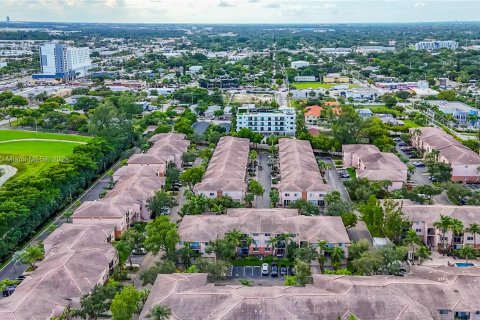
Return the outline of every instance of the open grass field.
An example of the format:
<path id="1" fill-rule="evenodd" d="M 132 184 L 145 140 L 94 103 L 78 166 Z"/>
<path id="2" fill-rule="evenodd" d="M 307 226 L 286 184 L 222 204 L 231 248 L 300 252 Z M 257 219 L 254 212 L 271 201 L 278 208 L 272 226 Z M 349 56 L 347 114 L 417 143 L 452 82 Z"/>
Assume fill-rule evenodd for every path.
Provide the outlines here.
<path id="1" fill-rule="evenodd" d="M 316 89 L 320 88 L 325 89 L 330 89 L 338 85 L 344 85 L 342 84 L 331 84 L 319 82 L 294 82 L 290 84 L 294 86 L 298 89 Z M 352 84 L 348 85 L 350 89 L 358 87 L 359 86 Z"/>
<path id="2" fill-rule="evenodd" d="M 364 108 L 368 108 L 374 113 L 378 113 L 391 114 L 397 116 L 401 116 L 402 113 L 399 110 L 387 108 L 386 106 L 366 106 L 368 107 L 362 106 Z"/>
<path id="3" fill-rule="evenodd" d="M 30 175 L 35 175 L 41 171 L 61 161 L 70 155 L 75 147 L 89 141 L 91 137 L 78 136 L 63 134 L 37 133 L 28 131 L 6 130 L 0 130 L 0 164 L 10 165 L 17 168 L 17 173 L 12 179 Z M 42 139 L 36 141 L 30 139 Z"/>

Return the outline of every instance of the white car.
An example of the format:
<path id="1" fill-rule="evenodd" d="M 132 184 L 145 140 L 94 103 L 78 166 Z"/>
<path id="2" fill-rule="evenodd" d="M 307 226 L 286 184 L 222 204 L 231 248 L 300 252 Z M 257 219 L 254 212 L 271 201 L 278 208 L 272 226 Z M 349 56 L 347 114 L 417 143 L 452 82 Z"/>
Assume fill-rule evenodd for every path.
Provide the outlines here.
<path id="1" fill-rule="evenodd" d="M 263 263 L 261 267 L 261 274 L 264 275 L 268 276 L 269 274 L 269 265 L 267 263 Z"/>

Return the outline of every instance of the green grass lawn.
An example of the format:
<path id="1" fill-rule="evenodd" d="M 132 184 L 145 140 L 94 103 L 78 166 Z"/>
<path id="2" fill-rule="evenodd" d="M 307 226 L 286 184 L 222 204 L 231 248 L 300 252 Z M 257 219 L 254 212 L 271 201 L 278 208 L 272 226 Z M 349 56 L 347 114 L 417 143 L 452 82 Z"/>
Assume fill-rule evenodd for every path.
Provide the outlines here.
<path id="1" fill-rule="evenodd" d="M 404 127 L 409 128 L 417 128 L 421 126 L 419 125 L 412 120 L 402 120 L 404 123 Z"/>
<path id="2" fill-rule="evenodd" d="M 63 140 L 66 142 L 56 141 L 17 141 L 0 143 L 0 164 L 6 164 L 16 167 L 18 171 L 14 178 L 18 178 L 31 175 L 36 175 L 41 171 L 61 161 L 70 155 L 75 147 L 81 144 L 78 142 L 86 142 L 92 138 L 88 137 L 62 134 L 38 133 L 26 131 L 4 130 L 0 130 L 0 141 L 31 139 L 42 139 Z"/>
<path id="3" fill-rule="evenodd" d="M 370 106 L 366 108 L 368 108 L 374 113 L 380 113 L 391 114 L 397 116 L 401 116 L 401 112 L 397 110 L 388 108 L 385 106 Z"/>
<path id="4" fill-rule="evenodd" d="M 331 84 L 319 82 L 293 82 L 291 85 L 295 86 L 298 89 L 316 89 L 321 88 L 326 89 L 330 89 L 335 86 L 340 85 L 345 85 L 343 84 Z M 358 85 L 350 84 L 349 83 L 349 88 L 354 88 L 358 87 Z"/>
<path id="5" fill-rule="evenodd" d="M 350 167 L 346 169 L 347 172 L 350 176 L 350 178 L 355 179 L 356 177 L 356 173 L 354 168 Z"/>
<path id="6" fill-rule="evenodd" d="M 0 141 L 12 140 L 23 139 L 48 139 L 61 140 L 78 141 L 85 142 L 90 141 L 91 137 L 72 135 L 51 133 L 39 132 L 28 131 L 10 130 L 0 130 Z"/>

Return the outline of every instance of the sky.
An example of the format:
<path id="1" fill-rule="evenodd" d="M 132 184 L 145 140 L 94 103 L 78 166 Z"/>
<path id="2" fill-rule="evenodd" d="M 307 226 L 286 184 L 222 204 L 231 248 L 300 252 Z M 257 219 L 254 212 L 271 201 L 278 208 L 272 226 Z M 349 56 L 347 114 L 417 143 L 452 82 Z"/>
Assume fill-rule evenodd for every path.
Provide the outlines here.
<path id="1" fill-rule="evenodd" d="M 426 22 L 449 21 L 479 21 L 480 0 L 0 0 L 0 16 L 9 16 L 12 21 L 71 22 L 105 22 L 128 23 L 274 23 L 356 23 L 381 22 Z"/>

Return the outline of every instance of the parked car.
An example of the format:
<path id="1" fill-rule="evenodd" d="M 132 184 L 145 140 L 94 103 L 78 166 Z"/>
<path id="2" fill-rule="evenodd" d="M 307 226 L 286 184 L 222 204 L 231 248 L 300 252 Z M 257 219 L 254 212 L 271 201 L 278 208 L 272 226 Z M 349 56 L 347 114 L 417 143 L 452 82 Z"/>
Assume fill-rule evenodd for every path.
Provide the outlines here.
<path id="1" fill-rule="evenodd" d="M 268 276 L 269 272 L 269 265 L 267 263 L 263 263 L 261 267 L 261 272 L 262 276 Z"/>
<path id="2" fill-rule="evenodd" d="M 5 297 L 7 297 L 11 295 L 15 291 L 16 287 L 16 285 L 11 285 L 13 286 L 9 286 L 3 291 L 2 295 Z"/>
<path id="3" fill-rule="evenodd" d="M 259 170 L 263 170 L 263 166 L 261 165 L 259 165 L 258 168 Z"/>
<path id="4" fill-rule="evenodd" d="M 285 266 L 281 266 L 280 269 L 280 275 L 282 276 L 286 276 L 287 274 L 287 267 Z"/>
<path id="5" fill-rule="evenodd" d="M 17 277 L 16 280 L 21 281 L 22 281 L 28 276 L 22 275 L 21 275 Z"/>
<path id="6" fill-rule="evenodd" d="M 347 172 L 343 172 L 340 176 L 342 178 L 350 178 L 350 176 Z"/>
<path id="7" fill-rule="evenodd" d="M 425 164 L 422 162 L 416 161 L 411 163 L 413 164 L 413 165 L 417 167 L 425 167 Z"/>
<path id="8" fill-rule="evenodd" d="M 289 275 L 294 276 L 295 274 L 295 268 L 292 266 L 290 266 L 288 271 Z"/>
<path id="9" fill-rule="evenodd" d="M 187 162 L 182 165 L 185 167 L 192 167 L 193 165 L 193 163 L 191 162 Z"/>
<path id="10" fill-rule="evenodd" d="M 278 277 L 278 266 L 272 264 L 271 271 L 271 276 L 274 277 Z"/>
<path id="11" fill-rule="evenodd" d="M 133 255 L 146 255 L 147 252 L 146 252 L 145 248 L 136 248 L 138 249 L 134 249 L 132 252 Z"/>

